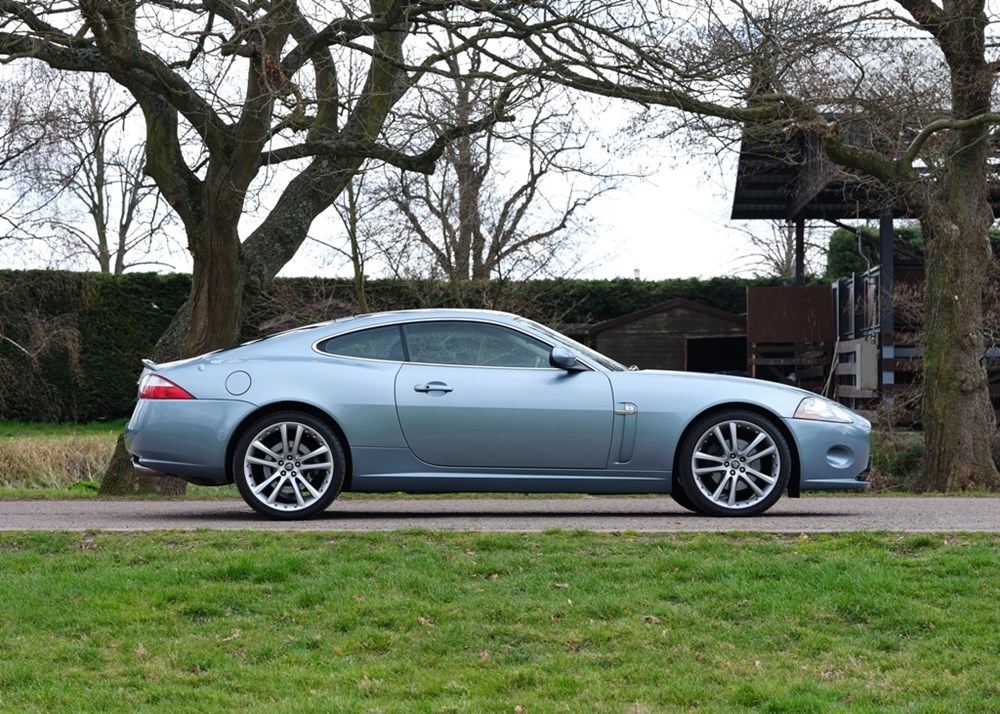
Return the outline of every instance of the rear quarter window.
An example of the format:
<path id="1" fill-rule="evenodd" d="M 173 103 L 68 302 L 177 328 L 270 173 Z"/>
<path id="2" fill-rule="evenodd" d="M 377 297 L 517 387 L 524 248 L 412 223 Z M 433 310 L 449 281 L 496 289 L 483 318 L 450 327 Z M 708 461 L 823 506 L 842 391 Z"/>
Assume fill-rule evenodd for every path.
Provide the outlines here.
<path id="1" fill-rule="evenodd" d="M 322 352 L 329 354 L 348 357 L 393 361 L 404 361 L 404 355 L 401 338 L 400 329 L 397 325 L 392 325 L 363 330 L 333 337 L 319 343 L 316 348 Z"/>

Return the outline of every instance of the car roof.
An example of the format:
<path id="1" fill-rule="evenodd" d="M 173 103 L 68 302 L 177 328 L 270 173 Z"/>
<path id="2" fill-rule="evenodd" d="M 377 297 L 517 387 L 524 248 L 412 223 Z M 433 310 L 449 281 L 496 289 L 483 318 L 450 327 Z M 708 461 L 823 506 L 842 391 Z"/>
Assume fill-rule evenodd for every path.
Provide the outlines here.
<path id="1" fill-rule="evenodd" d="M 481 309 L 453 308 L 421 308 L 360 314 L 336 319 L 327 324 L 355 321 L 360 322 L 379 323 L 420 319 L 477 318 L 481 319 L 486 318 L 499 321 L 506 322 L 516 319 L 517 316 L 511 313 L 501 311 Z"/>
<path id="2" fill-rule="evenodd" d="M 310 324 L 275 333 L 223 350 L 209 354 L 216 357 L 224 357 L 226 353 L 239 350 L 242 354 L 251 353 L 269 352 L 271 348 L 283 350 L 300 341 L 311 345 L 320 340 L 342 333 L 387 324 L 412 321 L 451 319 L 485 320 L 514 326 L 521 318 L 513 314 L 499 311 L 476 309 L 433 308 L 378 312 L 347 316 L 328 321 Z"/>

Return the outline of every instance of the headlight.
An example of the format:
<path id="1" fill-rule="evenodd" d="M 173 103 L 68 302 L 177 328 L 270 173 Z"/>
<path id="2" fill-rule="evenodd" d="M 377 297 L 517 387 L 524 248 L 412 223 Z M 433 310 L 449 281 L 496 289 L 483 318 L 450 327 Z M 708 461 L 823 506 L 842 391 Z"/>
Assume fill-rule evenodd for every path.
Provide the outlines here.
<path id="1" fill-rule="evenodd" d="M 794 414 L 794 418 L 847 423 L 852 423 L 855 417 L 851 411 L 837 403 L 821 397 L 807 397 L 801 401 Z"/>

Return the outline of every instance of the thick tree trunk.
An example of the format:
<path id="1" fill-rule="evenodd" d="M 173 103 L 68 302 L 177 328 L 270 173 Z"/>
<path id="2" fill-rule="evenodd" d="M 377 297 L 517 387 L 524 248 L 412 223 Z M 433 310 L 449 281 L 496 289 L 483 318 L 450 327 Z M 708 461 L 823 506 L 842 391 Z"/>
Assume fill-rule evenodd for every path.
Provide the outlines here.
<path id="1" fill-rule="evenodd" d="M 923 397 L 927 485 L 932 490 L 998 489 L 1000 478 L 990 450 L 997 424 L 990 399 L 985 364 L 985 342 L 982 332 L 984 287 L 993 261 L 987 234 L 994 217 L 988 195 L 987 166 L 990 150 L 989 125 L 974 121 L 951 133 L 951 146 L 941 175 L 922 217 L 926 253 Z M 951 75 L 952 112 L 959 121 L 987 115 L 991 109 L 991 94 L 995 79 L 993 69 L 985 60 L 985 18 L 981 4 L 953 5 L 944 4 L 951 22 L 936 29 Z"/>
<path id="2" fill-rule="evenodd" d="M 996 428 L 984 362 L 985 342 L 982 333 L 982 286 L 992 260 L 984 226 L 940 225 L 927 232 L 927 255 L 926 277 L 925 352 L 923 383 L 923 419 L 925 435 L 927 486 L 932 491 L 949 491 L 971 489 L 996 489 L 1000 484 L 1000 477 L 992 457 L 990 439 Z"/>
<path id="3" fill-rule="evenodd" d="M 239 342 L 242 320 L 243 272 L 240 257 L 241 246 L 236 226 L 240 210 L 220 211 L 221 215 L 214 222 L 221 223 L 210 228 L 204 240 L 199 240 L 194 251 L 191 294 L 189 299 L 190 309 L 190 321 L 180 357 L 188 357 L 231 346 Z"/>
<path id="4" fill-rule="evenodd" d="M 190 297 L 174 318 L 154 349 L 151 358 L 158 362 L 177 360 L 238 343 L 242 321 L 243 274 L 240 262 L 240 245 L 234 222 L 227 226 L 223 220 L 216 236 L 201 236 L 189 242 L 202 251 L 199 258 L 195 260 Z M 100 491 L 101 495 L 158 494 L 184 494 L 187 483 L 175 477 L 142 475 L 134 469 L 121 436 L 116 445 L 116 450 L 102 479 Z"/>

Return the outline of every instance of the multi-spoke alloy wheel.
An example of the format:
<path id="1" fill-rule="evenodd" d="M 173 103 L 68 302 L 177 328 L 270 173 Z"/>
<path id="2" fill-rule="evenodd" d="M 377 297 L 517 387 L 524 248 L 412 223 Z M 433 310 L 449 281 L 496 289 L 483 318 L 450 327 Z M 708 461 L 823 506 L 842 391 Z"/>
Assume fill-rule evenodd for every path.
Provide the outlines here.
<path id="1" fill-rule="evenodd" d="M 733 410 L 710 415 L 693 426 L 682 447 L 680 480 L 682 488 L 697 510 L 708 514 L 729 516 L 756 515 L 764 512 L 778 500 L 788 481 L 791 468 L 791 454 L 786 440 L 781 431 L 769 420 L 752 411 Z"/>
<path id="2" fill-rule="evenodd" d="M 321 512 L 333 501 L 342 487 L 345 471 L 345 461 L 343 449 L 337 437 L 324 423 L 305 413 L 284 412 L 271 415 L 253 424 L 244 432 L 234 452 L 233 472 L 237 486 L 244 500 L 254 509 L 268 516 L 281 519 L 305 518 Z"/>

